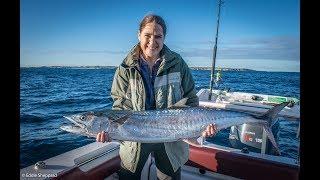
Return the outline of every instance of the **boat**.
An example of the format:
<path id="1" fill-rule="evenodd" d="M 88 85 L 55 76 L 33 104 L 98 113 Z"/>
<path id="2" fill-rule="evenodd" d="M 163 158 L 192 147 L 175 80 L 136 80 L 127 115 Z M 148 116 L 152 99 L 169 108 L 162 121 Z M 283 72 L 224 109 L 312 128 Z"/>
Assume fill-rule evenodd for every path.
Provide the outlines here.
<path id="1" fill-rule="evenodd" d="M 213 98 L 210 100 L 208 100 L 209 92 L 211 92 L 207 89 L 202 89 L 196 94 L 199 98 L 199 106 L 203 106 L 233 110 L 243 111 L 255 113 L 263 113 L 275 105 L 284 102 L 289 102 L 288 106 L 285 107 L 279 114 L 280 117 L 287 118 L 293 120 L 300 120 L 300 103 L 299 99 L 293 97 L 289 97 L 273 95 L 261 94 L 241 92 L 230 92 L 226 90 L 212 90 Z"/>
<path id="2" fill-rule="evenodd" d="M 272 150 L 272 146 L 268 146 L 268 141 L 262 127 L 255 127 L 254 125 L 244 124 L 231 129 L 229 139 L 243 145 L 256 148 L 260 152 L 253 152 L 245 148 L 221 146 L 212 142 L 205 141 L 200 148 L 190 145 L 189 158 L 187 162 L 181 167 L 181 180 L 205 180 L 210 179 L 225 180 L 251 179 L 268 180 L 272 179 L 291 180 L 299 179 L 300 165 L 299 158 L 295 159 L 272 154 L 268 154 L 268 149 Z M 36 163 L 20 170 L 20 179 L 28 179 L 32 178 L 41 179 L 71 179 L 118 180 L 117 172 L 120 168 L 119 143 L 115 142 L 99 143 L 101 142 L 94 142 L 89 144 L 42 161 Z M 213 89 L 218 32 L 221 2 L 223 1 L 219 0 L 218 22 L 211 75 L 210 89 L 202 89 L 196 94 L 199 98 L 199 105 L 207 107 L 255 113 L 264 113 L 274 105 L 283 102 L 291 102 L 279 114 L 279 116 L 290 120 L 300 121 L 300 103 L 297 98 L 263 94 L 258 94 L 242 92 L 230 92 L 226 90 Z M 156 168 L 154 158 L 150 155 L 142 171 L 141 176 L 141 180 L 156 180 Z M 251 142 L 252 137 L 249 137 L 245 132 L 255 133 L 257 142 Z M 233 129 L 242 130 L 241 133 Z"/>
<path id="3" fill-rule="evenodd" d="M 296 159 L 269 154 L 262 152 L 252 152 L 244 149 L 222 146 L 211 142 L 205 141 L 201 147 L 190 146 L 189 160 L 182 168 L 181 175 L 183 180 L 206 179 L 279 179 L 286 180 L 299 179 L 300 161 Z M 119 146 L 119 142 L 110 142 L 106 143 L 94 142 L 82 147 L 72 150 L 21 169 L 20 174 L 21 179 L 27 179 L 34 177 L 41 179 L 98 179 L 111 180 L 118 179 L 117 172 L 120 168 Z M 227 101 L 227 97 L 223 101 L 217 101 L 213 98 L 210 102 L 207 99 L 209 89 L 202 89 L 197 94 L 200 100 L 200 106 L 207 106 L 219 108 L 248 111 L 259 113 L 267 111 L 272 105 L 266 103 L 262 100 L 255 102 L 248 102 L 252 96 L 259 96 L 264 98 L 271 97 L 270 95 L 243 93 L 237 92 L 228 92 L 223 95 L 230 97 L 234 96 L 239 98 L 231 98 L 235 101 Z M 156 179 L 156 169 L 153 157 L 149 156 L 141 175 L 141 179 Z M 280 112 L 280 116 L 289 117 L 293 120 L 300 119 L 300 114 L 299 101 L 295 99 L 295 104 L 291 107 L 287 107 Z M 222 92 L 214 91 L 214 94 L 218 96 Z M 280 97 L 289 100 L 293 98 L 284 97 Z M 276 102 L 268 102 L 272 104 Z"/>

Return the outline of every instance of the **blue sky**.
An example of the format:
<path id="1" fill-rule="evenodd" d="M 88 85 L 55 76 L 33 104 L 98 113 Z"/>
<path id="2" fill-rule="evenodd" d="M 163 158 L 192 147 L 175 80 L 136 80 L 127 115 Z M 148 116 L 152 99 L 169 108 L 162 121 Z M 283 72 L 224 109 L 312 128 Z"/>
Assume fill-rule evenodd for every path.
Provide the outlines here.
<path id="1" fill-rule="evenodd" d="M 67 66 L 93 65 L 106 66 L 118 66 L 132 47 L 138 42 L 137 35 L 140 20 L 149 12 L 155 13 L 163 17 L 168 27 L 165 43 L 170 49 L 179 53 L 189 66 L 210 66 L 212 61 L 217 15 L 217 0 L 88 0 L 20 0 L 20 66 L 52 66 L 56 65 Z M 221 15 L 216 63 L 216 67 L 247 68 L 256 70 L 300 72 L 300 2 L 296 0 L 226 0 L 221 10 Z"/>

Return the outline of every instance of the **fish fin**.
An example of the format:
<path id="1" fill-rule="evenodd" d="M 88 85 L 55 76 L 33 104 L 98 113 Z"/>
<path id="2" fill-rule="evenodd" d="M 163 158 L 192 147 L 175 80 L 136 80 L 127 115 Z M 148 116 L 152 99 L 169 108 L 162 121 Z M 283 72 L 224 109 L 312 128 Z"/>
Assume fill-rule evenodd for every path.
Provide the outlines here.
<path id="1" fill-rule="evenodd" d="M 268 121 L 269 125 L 270 126 L 274 124 L 277 120 L 276 118 L 278 114 L 283 108 L 289 104 L 289 102 L 284 102 L 280 104 L 278 104 L 276 105 L 263 114 L 261 115 L 256 115 L 255 117 L 259 119 L 266 119 Z"/>
<path id="2" fill-rule="evenodd" d="M 204 139 L 205 138 L 201 136 L 199 137 L 192 138 L 186 139 L 182 140 L 190 145 L 198 147 L 202 147 L 203 145 Z"/>
<path id="3" fill-rule="evenodd" d="M 174 109 L 183 108 L 190 107 L 186 105 L 188 98 L 184 98 L 180 100 L 173 105 L 172 105 L 168 107 L 170 109 Z"/>
<path id="4" fill-rule="evenodd" d="M 263 129 L 264 129 L 268 138 L 272 144 L 275 149 L 276 149 L 276 153 L 279 155 L 281 155 L 280 150 L 277 144 L 271 129 L 267 125 L 263 125 Z"/>
<path id="5" fill-rule="evenodd" d="M 107 116 L 109 120 L 116 123 L 120 125 L 124 124 L 128 118 L 132 113 L 129 113 L 129 112 L 125 114 L 120 114 L 120 115 L 117 113 L 109 113 Z M 123 116 L 120 116 L 121 115 Z"/>

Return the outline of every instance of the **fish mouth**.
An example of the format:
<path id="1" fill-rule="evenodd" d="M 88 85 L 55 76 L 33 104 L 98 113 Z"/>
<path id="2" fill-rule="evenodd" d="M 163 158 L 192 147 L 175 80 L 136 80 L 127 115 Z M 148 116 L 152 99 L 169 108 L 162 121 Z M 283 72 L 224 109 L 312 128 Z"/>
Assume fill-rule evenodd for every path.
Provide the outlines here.
<path id="1" fill-rule="evenodd" d="M 76 118 L 73 116 L 62 116 L 72 122 L 75 126 L 85 129 L 87 127 L 85 125 L 80 122 L 79 123 L 76 119 L 75 121 Z"/>
<path id="2" fill-rule="evenodd" d="M 72 133 L 81 134 L 85 132 L 83 128 L 82 130 L 82 128 L 78 126 L 67 125 L 65 126 L 61 126 L 60 129 L 61 129 L 68 132 Z"/>
<path id="3" fill-rule="evenodd" d="M 92 133 L 89 132 L 82 128 L 78 126 L 68 125 L 63 125 L 65 126 L 61 126 L 60 129 L 67 132 L 81 135 L 84 135 L 88 137 L 96 138 L 96 134 Z"/>

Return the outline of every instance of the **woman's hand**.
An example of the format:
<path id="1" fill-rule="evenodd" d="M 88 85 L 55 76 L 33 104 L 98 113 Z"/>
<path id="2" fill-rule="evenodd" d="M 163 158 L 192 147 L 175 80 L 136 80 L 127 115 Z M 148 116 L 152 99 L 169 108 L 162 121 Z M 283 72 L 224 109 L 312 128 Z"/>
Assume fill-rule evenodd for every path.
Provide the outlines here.
<path id="1" fill-rule="evenodd" d="M 109 137 L 108 133 L 107 133 L 103 131 L 99 133 L 98 133 L 96 137 L 96 141 L 99 142 L 103 142 L 101 143 L 107 142 L 111 142 L 111 138 Z"/>
<path id="2" fill-rule="evenodd" d="M 205 137 L 210 137 L 214 136 L 217 132 L 217 129 L 215 125 L 213 124 L 211 124 L 207 126 L 206 130 L 202 132 L 202 136 Z"/>

